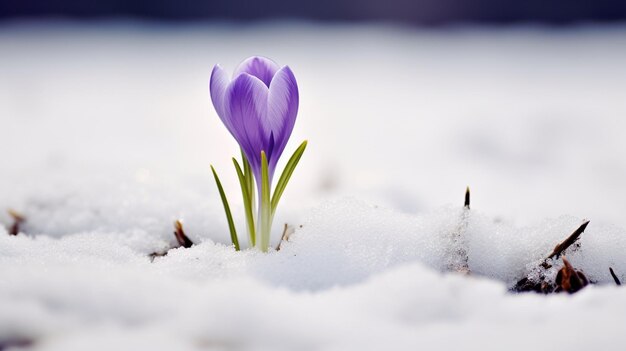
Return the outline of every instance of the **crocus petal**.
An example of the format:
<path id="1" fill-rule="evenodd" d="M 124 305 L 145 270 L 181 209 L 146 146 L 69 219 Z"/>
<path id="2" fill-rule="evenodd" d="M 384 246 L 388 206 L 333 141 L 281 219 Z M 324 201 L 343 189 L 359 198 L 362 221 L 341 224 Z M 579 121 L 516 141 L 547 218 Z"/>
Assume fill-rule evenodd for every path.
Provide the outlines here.
<path id="1" fill-rule="evenodd" d="M 273 170 L 287 143 L 295 124 L 299 102 L 299 94 L 296 80 L 294 74 L 287 65 L 278 71 L 271 82 L 269 89 L 268 100 L 268 112 L 262 125 L 265 129 L 265 134 L 274 136 L 275 140 L 275 144 L 269 159 L 269 169 Z"/>
<path id="2" fill-rule="evenodd" d="M 232 127 L 231 132 L 245 153 L 258 180 L 260 181 L 260 155 L 262 150 L 266 150 L 266 144 L 268 139 L 264 132 L 261 124 L 264 119 L 267 112 L 268 89 L 261 80 L 248 74 L 244 73 L 238 76 L 227 88 L 224 97 L 224 103 L 225 115 Z"/>
<path id="3" fill-rule="evenodd" d="M 273 61 L 271 59 L 259 56 L 254 56 L 247 59 L 240 64 L 235 71 L 235 77 L 242 73 L 247 73 L 259 79 L 268 87 L 274 76 L 279 69 L 279 66 Z"/>
<path id="4" fill-rule="evenodd" d="M 218 65 L 215 65 L 212 71 L 210 79 L 209 87 L 211 99 L 215 109 L 218 115 L 223 122 L 231 133 L 232 126 L 229 120 L 225 118 L 224 107 L 224 98 L 225 92 L 230 82 L 230 79 L 226 72 Z"/>

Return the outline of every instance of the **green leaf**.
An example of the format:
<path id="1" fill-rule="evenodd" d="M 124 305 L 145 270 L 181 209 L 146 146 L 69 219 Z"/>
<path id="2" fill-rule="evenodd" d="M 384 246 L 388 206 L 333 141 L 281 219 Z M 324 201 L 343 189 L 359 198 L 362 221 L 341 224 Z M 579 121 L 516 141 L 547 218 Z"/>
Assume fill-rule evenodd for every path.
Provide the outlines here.
<path id="1" fill-rule="evenodd" d="M 238 176 L 241 188 L 243 198 L 247 224 L 248 228 L 248 233 L 251 247 L 255 245 L 255 227 L 253 211 L 252 207 L 253 205 L 250 196 L 247 180 L 239 164 L 235 158 L 232 158 Z"/>
<path id="2" fill-rule="evenodd" d="M 232 216 L 228 202 L 221 183 L 217 174 L 213 166 L 211 164 L 211 169 L 215 179 L 225 211 L 229 227 L 232 242 L 234 246 L 236 251 L 240 251 L 240 248 L 237 236 L 236 230 Z"/>
<path id="3" fill-rule="evenodd" d="M 296 150 L 287 163 L 279 179 L 274 192 L 271 202 L 272 214 L 274 213 L 277 207 L 281 197 L 299 161 L 305 150 L 307 145 L 306 139 Z"/>
<path id="4" fill-rule="evenodd" d="M 267 157 L 264 151 L 261 151 L 261 183 L 260 220 L 260 247 L 262 252 L 267 252 L 269 247 L 272 216 L 270 197 L 270 191 L 269 174 Z"/>

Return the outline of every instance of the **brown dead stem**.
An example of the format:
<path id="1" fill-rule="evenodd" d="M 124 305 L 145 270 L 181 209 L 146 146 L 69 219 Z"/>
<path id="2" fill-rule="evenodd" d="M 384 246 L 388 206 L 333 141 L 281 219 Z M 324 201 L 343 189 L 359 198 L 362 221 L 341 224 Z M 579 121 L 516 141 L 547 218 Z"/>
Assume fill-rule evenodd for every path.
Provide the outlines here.
<path id="1" fill-rule="evenodd" d="M 12 209 L 8 209 L 7 211 L 9 215 L 13 219 L 13 223 L 9 229 L 9 235 L 16 235 L 20 232 L 20 228 L 21 224 L 25 222 L 26 220 L 24 216 L 18 212 Z"/>
<path id="2" fill-rule="evenodd" d="M 280 251 L 282 243 L 285 241 L 289 241 L 289 239 L 291 235 L 295 230 L 286 223 L 284 225 L 284 229 L 280 240 L 277 246 L 276 247 L 276 251 Z M 299 227 L 302 228 L 302 226 Z"/>
<path id="3" fill-rule="evenodd" d="M 571 235 L 562 242 L 556 245 L 556 246 L 552 252 L 546 259 L 553 258 L 557 258 L 568 248 L 577 241 L 586 228 L 591 221 L 587 220 L 582 223 L 580 227 L 575 230 Z"/>
<path id="4" fill-rule="evenodd" d="M 174 223 L 174 227 L 175 229 L 174 234 L 176 238 L 179 245 L 185 248 L 190 248 L 193 244 L 193 243 L 186 235 L 183 229 L 182 221 L 178 220 L 177 219 Z"/>

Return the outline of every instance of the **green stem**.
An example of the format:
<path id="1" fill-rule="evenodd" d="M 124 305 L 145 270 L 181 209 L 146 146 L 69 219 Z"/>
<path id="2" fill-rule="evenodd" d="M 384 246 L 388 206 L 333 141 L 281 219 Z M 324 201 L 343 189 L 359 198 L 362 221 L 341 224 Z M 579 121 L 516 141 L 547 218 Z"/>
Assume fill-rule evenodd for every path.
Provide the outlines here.
<path id="1" fill-rule="evenodd" d="M 259 210 L 260 214 L 259 223 L 260 226 L 259 230 L 260 238 L 259 247 L 262 252 L 267 252 L 269 248 L 270 236 L 272 221 L 272 213 L 270 195 L 270 191 L 269 174 L 267 157 L 263 150 L 261 153 L 261 194 Z"/>

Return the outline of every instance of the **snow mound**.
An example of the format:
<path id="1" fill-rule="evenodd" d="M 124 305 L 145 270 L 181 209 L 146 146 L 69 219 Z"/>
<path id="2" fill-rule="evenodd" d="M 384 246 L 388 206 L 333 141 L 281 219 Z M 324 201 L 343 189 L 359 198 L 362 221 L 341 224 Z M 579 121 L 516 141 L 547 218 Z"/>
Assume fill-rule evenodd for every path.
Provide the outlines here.
<path id="1" fill-rule="evenodd" d="M 549 253 L 555 242 L 559 242 L 581 223 L 579 219 L 568 217 L 547 220 L 533 227 L 519 228 L 500 223 L 472 210 L 451 207 L 415 217 L 352 199 L 334 200 L 318 207 L 279 251 L 264 254 L 251 250 L 236 252 L 230 247 L 207 239 L 188 249 L 177 248 L 151 262 L 148 252 L 162 240 L 144 231 L 127 229 L 122 232 L 87 232 L 51 237 L 44 235 L 10 235 L 0 229 L 0 341 L 28 340 L 36 350 L 177 349 L 210 349 L 275 350 L 306 349 L 325 350 L 394 348 L 402 350 L 420 346 L 435 350 L 457 347 L 468 349 L 527 349 L 519 342 L 521 330 L 543 346 L 583 349 L 592 345 L 613 349 L 625 340 L 616 322 L 626 313 L 626 299 L 622 290 L 611 286 L 592 286 L 573 296 L 512 295 L 506 289 Z M 626 246 L 623 229 L 590 226 L 580 240 L 580 247 L 567 256 L 595 282 L 610 282 L 608 264 L 624 276 L 626 261 L 618 255 Z M 464 247 L 471 276 L 441 273 L 457 262 L 451 247 Z M 584 341 L 554 338 L 554 325 L 569 332 L 589 334 Z M 587 323 L 604 323 L 604 330 L 584 329 L 581 318 Z M 477 333 L 498 331 L 487 339 L 475 338 Z"/>
<path id="2" fill-rule="evenodd" d="M 281 252 L 268 255 L 261 264 L 253 265 L 255 274 L 274 283 L 295 289 L 316 290 L 359 282 L 372 275 L 403 264 L 418 262 L 443 273 L 463 261 L 459 254 L 459 249 L 466 253 L 467 267 L 472 274 L 499 280 L 509 288 L 545 259 L 557 243 L 561 242 L 581 224 L 581 219 L 566 216 L 541 222 L 535 226 L 520 228 L 494 220 L 474 210 L 450 207 L 422 215 L 414 216 L 396 212 L 353 199 L 345 199 L 327 203 L 314 210 L 312 215 L 292 237 L 292 241 L 283 245 Z M 592 281 L 600 283 L 613 283 L 607 267 L 612 267 L 619 272 L 626 272 L 626 261 L 620 253 L 626 248 L 626 231 L 615 227 L 590 225 L 579 241 L 580 248 L 570 248 L 566 253 L 573 266 L 583 270 Z"/>

